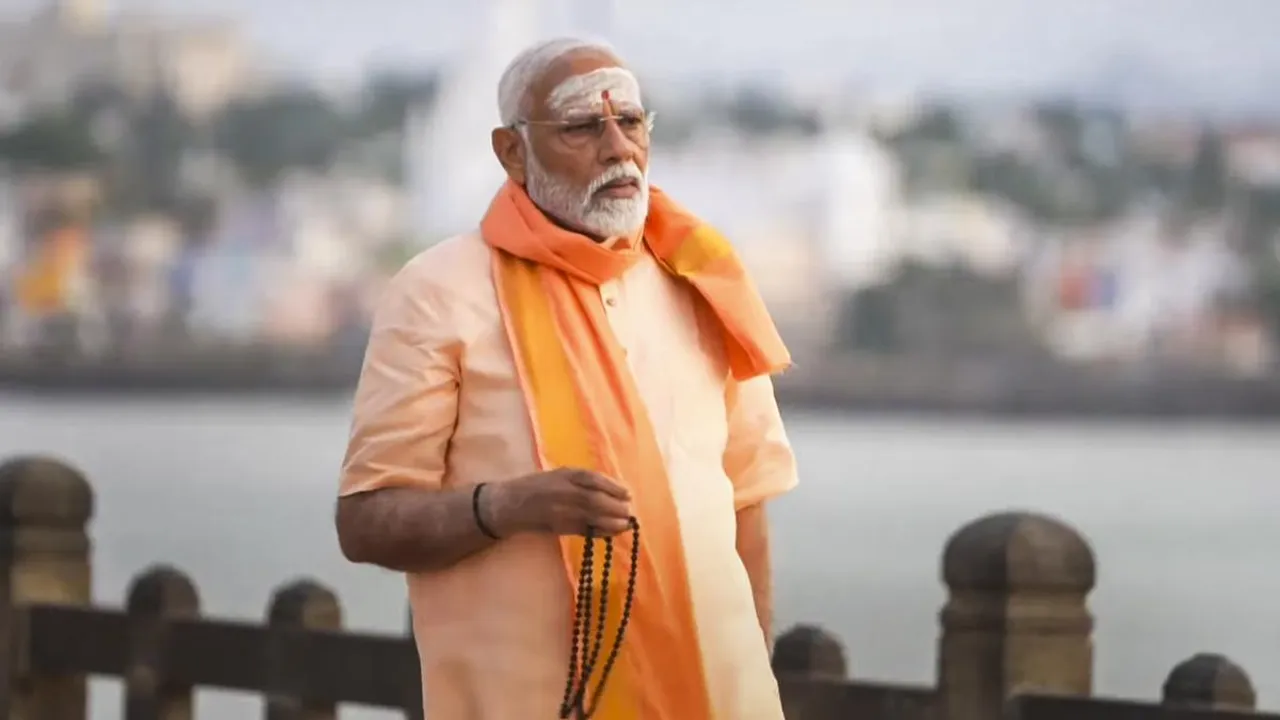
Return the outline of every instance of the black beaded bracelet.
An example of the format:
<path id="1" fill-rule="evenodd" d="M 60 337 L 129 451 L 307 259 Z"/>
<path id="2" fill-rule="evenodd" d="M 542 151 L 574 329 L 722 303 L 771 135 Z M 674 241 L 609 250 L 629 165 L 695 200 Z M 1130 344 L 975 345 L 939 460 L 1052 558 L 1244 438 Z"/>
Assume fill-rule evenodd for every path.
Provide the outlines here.
<path id="1" fill-rule="evenodd" d="M 487 483 L 479 483 L 474 487 L 472 498 L 472 504 L 474 520 L 479 530 L 487 537 L 494 540 L 498 540 L 501 538 L 490 529 L 483 519 L 480 510 L 479 501 L 481 492 Z"/>

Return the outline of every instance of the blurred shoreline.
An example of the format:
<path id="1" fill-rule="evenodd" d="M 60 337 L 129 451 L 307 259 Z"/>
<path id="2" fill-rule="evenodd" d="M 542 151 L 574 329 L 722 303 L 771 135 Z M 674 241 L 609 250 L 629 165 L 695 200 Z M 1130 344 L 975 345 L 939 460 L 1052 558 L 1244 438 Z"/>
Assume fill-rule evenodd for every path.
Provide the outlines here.
<path id="1" fill-rule="evenodd" d="M 1272 378 L 1242 378 L 1168 370 L 1148 370 L 1138 374 L 1007 359 L 932 360 L 882 355 L 848 355 L 800 362 L 797 368 L 776 379 L 778 401 L 786 407 L 838 413 L 908 413 L 938 415 L 1089 419 L 1220 419 L 1264 421 L 1280 419 L 1280 380 Z M 193 346 L 185 349 L 84 358 L 53 350 L 0 356 L 0 392 L 44 396 L 174 396 L 211 395 L 344 396 L 353 390 L 363 355 L 358 347 L 322 350 L 255 346 L 234 348 Z"/>
<path id="2" fill-rule="evenodd" d="M 777 383 L 785 405 L 850 413 L 1069 418 L 1280 418 L 1280 106 L 1249 104 L 1232 112 L 1139 56 L 1102 58 L 1103 83 L 1033 85 L 1008 96 L 825 80 L 816 86 L 753 70 L 733 79 L 694 69 L 678 83 L 656 82 L 645 107 L 662 115 L 650 139 L 655 182 L 732 239 L 789 346 L 813 352 Z M 472 228 L 505 178 L 491 151 L 492 89 L 512 55 L 540 38 L 526 2 L 477 20 L 472 37 L 424 68 L 393 62 L 337 84 L 276 73 L 230 10 L 204 19 L 110 10 L 98 0 L 38 0 L 24 10 L 0 12 L 0 36 L 15 46 L 0 65 L 0 267 L 0 392 L 47 395 L 350 396 L 379 295 L 407 261 L 441 238 Z M 1220 83 L 1238 88 L 1271 60 L 1244 58 Z"/>

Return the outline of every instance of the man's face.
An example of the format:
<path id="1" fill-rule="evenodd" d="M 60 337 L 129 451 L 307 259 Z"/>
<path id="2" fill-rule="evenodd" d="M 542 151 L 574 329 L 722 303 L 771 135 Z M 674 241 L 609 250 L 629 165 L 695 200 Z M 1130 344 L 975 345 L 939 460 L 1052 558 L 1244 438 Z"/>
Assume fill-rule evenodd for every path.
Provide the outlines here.
<path id="1" fill-rule="evenodd" d="M 567 226 L 599 238 L 633 235 L 642 228 L 648 209 L 647 163 L 648 159 L 648 132 L 638 84 L 634 76 L 612 57 L 594 50 L 571 53 L 554 63 L 532 89 L 532 111 L 511 141 L 519 143 L 517 164 L 503 161 L 512 177 L 523 184 L 531 199 L 544 211 Z"/>

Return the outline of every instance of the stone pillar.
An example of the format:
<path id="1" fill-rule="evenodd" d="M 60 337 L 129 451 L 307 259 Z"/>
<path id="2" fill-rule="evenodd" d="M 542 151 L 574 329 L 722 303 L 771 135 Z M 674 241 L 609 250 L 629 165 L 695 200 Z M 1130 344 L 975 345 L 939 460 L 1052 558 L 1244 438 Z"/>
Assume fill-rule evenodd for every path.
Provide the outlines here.
<path id="1" fill-rule="evenodd" d="M 268 661 L 270 685 L 266 692 L 266 706 L 265 719 L 270 720 L 337 720 L 337 706 L 332 703 L 312 703 L 296 696 L 295 689 L 304 686 L 302 679 L 311 671 L 297 656 L 286 653 L 283 645 L 300 631 L 315 630 L 340 631 L 342 626 L 342 612 L 336 595 L 326 587 L 308 580 L 302 580 L 280 588 L 274 595 L 268 613 L 268 624 L 274 640 Z"/>
<path id="2" fill-rule="evenodd" d="M 834 717 L 836 713 L 842 713 L 843 693 L 831 693 L 832 684 L 839 686 L 847 677 L 847 666 L 844 651 L 839 640 L 835 636 L 816 626 L 802 625 L 791 629 L 776 639 L 772 660 L 772 669 L 777 679 L 784 716 L 790 720 L 801 720 L 805 718 Z"/>
<path id="3" fill-rule="evenodd" d="M 1202 710 L 1230 710 L 1250 712 L 1256 710 L 1256 694 L 1250 678 L 1244 670 L 1229 659 L 1219 654 L 1200 653 L 1180 663 L 1171 670 L 1163 686 L 1162 695 L 1164 705 L 1180 708 Z"/>
<path id="4" fill-rule="evenodd" d="M 93 511 L 93 495 L 89 484 L 77 470 L 50 458 L 29 457 L 15 459 L 0 465 L 0 648 L 9 652 L 0 654 L 0 720 L 19 720 L 25 718 L 58 718 L 66 720 L 83 720 L 86 716 L 86 682 L 84 677 L 23 677 L 12 656 L 16 619 L 15 610 L 25 604 L 38 603 L 88 605 L 91 601 L 90 543 L 86 528 Z"/>
<path id="5" fill-rule="evenodd" d="M 835 636 L 816 626 L 800 625 L 789 630 L 776 640 L 772 660 L 772 666 L 775 676 L 788 676 L 837 680 L 843 680 L 849 677 L 845 654 L 840 642 Z"/>
<path id="6" fill-rule="evenodd" d="M 1089 695 L 1092 689 L 1092 618 L 1085 602 L 1096 581 L 1094 553 L 1081 535 L 1062 522 L 1044 515 L 1011 512 L 992 515 L 972 522 L 955 533 L 947 543 L 942 563 L 942 576 L 950 594 L 940 615 L 941 633 L 938 661 L 939 700 L 947 720 L 987 720 L 1001 716 L 1007 698 L 1019 692 Z"/>
<path id="7" fill-rule="evenodd" d="M 199 617 L 199 598 L 194 584 L 188 576 L 178 569 L 166 566 L 155 566 L 134 579 L 128 594 L 126 607 L 131 623 L 130 661 L 123 678 L 125 689 L 125 719 L 146 718 L 153 720 L 190 720 L 194 717 L 195 687 L 171 681 L 165 662 L 172 622 L 176 620 L 193 620 Z"/>

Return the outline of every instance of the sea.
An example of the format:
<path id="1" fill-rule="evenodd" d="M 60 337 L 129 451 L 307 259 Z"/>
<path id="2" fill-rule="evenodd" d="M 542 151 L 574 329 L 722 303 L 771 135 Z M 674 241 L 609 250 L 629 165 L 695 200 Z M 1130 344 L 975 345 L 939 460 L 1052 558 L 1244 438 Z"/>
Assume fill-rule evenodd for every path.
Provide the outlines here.
<path id="1" fill-rule="evenodd" d="M 794 411 L 784 413 L 801 468 L 802 485 L 773 505 L 778 630 L 797 623 L 820 624 L 842 639 L 854 678 L 926 684 L 934 680 L 939 610 L 946 594 L 939 575 L 940 553 L 951 532 L 994 511 L 1025 510 L 1051 514 L 1074 526 L 1089 540 L 1098 558 L 1098 585 L 1088 600 L 1095 617 L 1095 693 L 1142 699 L 1156 699 L 1168 670 L 1196 652 L 1224 653 L 1251 674 L 1262 708 L 1280 708 L 1280 449 L 1280 424 L 1036 421 L 831 414 Z M 261 620 L 274 587 L 302 577 L 314 578 L 337 591 L 350 629 L 405 633 L 407 600 L 401 576 L 345 562 L 338 549 L 332 520 L 337 478 L 348 422 L 348 400 L 237 396 L 194 398 L 38 397 L 0 394 L 0 458 L 36 453 L 53 455 L 82 468 L 94 485 L 98 505 L 92 525 L 95 601 L 120 605 L 132 577 L 157 562 L 181 566 L 196 581 L 205 613 L 234 619 Z M 197 717 L 235 719 L 259 716 L 258 697 L 202 689 Z M 91 699 L 94 719 L 117 719 L 122 697 L 118 681 L 94 680 Z M 397 717 L 392 713 L 343 708 L 344 719 Z"/>

